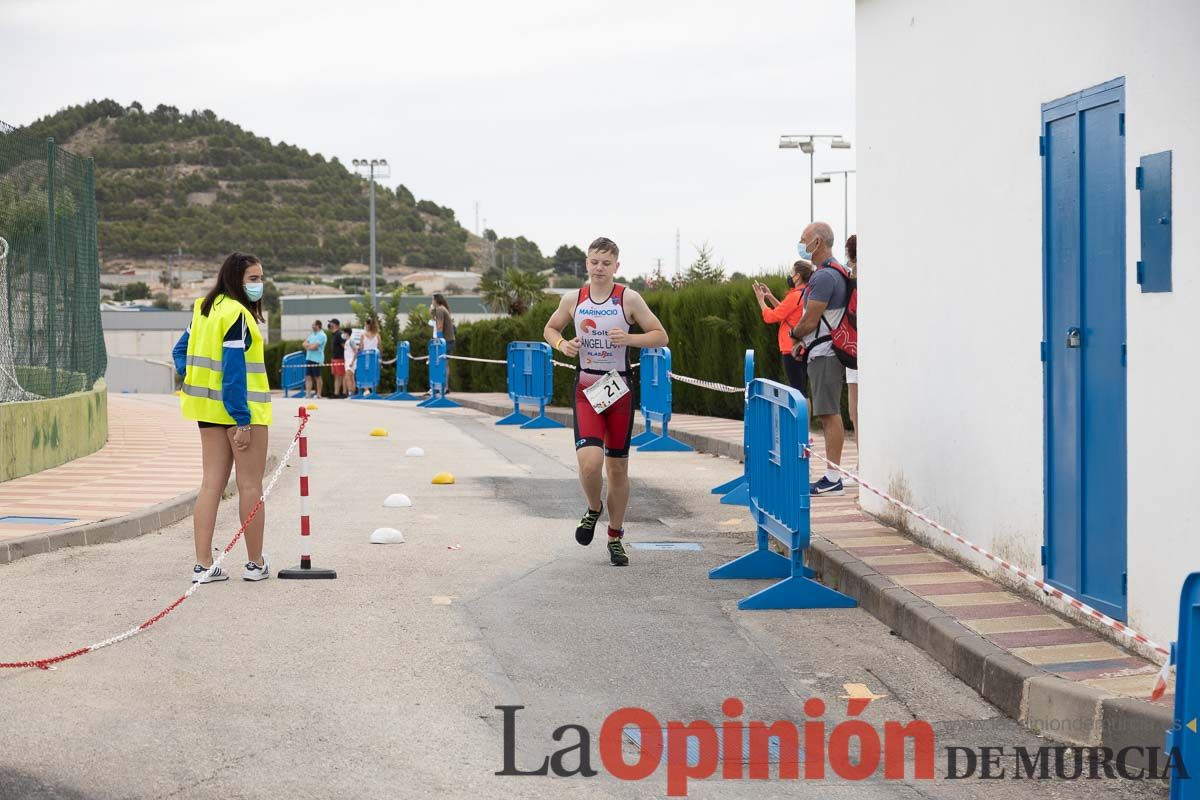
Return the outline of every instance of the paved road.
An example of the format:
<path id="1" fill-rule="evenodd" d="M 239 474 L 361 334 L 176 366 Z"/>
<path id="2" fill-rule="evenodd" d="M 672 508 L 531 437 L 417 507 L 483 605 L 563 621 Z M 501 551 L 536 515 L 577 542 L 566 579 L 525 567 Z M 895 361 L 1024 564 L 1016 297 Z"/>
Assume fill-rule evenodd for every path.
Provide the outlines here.
<path id="1" fill-rule="evenodd" d="M 744 510 L 718 505 L 707 489 L 737 473 L 736 463 L 704 455 L 635 455 L 630 541 L 688 540 L 702 544 L 702 552 L 632 551 L 630 568 L 611 568 L 601 542 L 581 549 L 570 535 L 582 507 L 575 481 L 570 431 L 531 432 L 495 427 L 492 418 L 472 411 L 423 412 L 408 406 L 324 402 L 311 428 L 315 563 L 339 570 L 336 582 L 233 581 L 207 586 L 146 635 L 50 670 L 0 673 L 0 798 L 191 798 L 658 797 L 666 794 L 665 767 L 643 782 L 621 782 L 604 772 L 596 740 L 606 715 L 624 706 L 641 706 L 662 719 L 722 721 L 721 703 L 733 695 L 745 702 L 747 719 L 803 721 L 803 701 L 817 695 L 828 702 L 827 729 L 846 719 L 843 683 L 863 684 L 881 696 L 861 716 L 869 722 L 929 720 L 937 734 L 939 778 L 933 781 L 703 781 L 690 784 L 691 797 L 953 798 L 1062 797 L 1160 797 L 1160 789 L 1140 783 L 945 780 L 943 747 L 1049 745 L 1013 724 L 930 659 L 860 610 L 738 613 L 735 603 L 756 585 L 706 580 L 706 570 L 748 550 L 753 536 Z M 152 614 L 187 586 L 191 520 L 138 540 L 36 556 L 0 569 L 0 660 L 46 656 L 107 637 Z M 504 718 L 497 705 L 524 705 L 517 718 L 517 765 L 526 771 L 578 738 L 571 732 L 558 744 L 550 736 L 559 725 L 583 724 L 592 734 L 592 778 L 502 777 Z M 298 501 L 294 466 L 269 504 L 267 545 L 276 569 L 296 561 Z M 385 547 L 367 543 L 373 527 L 400 527 L 408 542 Z M 410 494 L 414 508 L 383 509 L 380 502 L 391 491 Z M 218 524 L 222 543 L 236 528 L 235 509 L 227 502 Z M 455 472 L 456 486 L 431 486 L 428 479 L 440 469 Z M 425 458 L 404 458 L 411 444 L 426 448 Z M 377 424 L 391 430 L 388 439 L 366 435 Z"/>

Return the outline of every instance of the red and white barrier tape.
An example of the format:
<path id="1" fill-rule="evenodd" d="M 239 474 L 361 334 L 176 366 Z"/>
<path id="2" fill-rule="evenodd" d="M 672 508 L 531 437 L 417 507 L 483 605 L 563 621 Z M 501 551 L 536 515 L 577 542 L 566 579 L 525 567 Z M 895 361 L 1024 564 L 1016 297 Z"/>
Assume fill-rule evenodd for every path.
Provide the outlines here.
<path id="1" fill-rule="evenodd" d="M 688 384 L 697 386 L 703 388 L 726 393 L 732 393 L 743 394 L 747 391 L 745 386 L 739 387 L 735 387 L 715 382 L 711 382 L 682 375 L 672 372 L 668 372 L 668 376 L 672 379 Z"/>
<path id="2" fill-rule="evenodd" d="M 1045 594 L 1061 601 L 1071 608 L 1092 618 L 1140 644 L 1169 657 L 1170 650 L 1156 643 L 1134 629 L 1104 614 L 1098 610 L 1050 585 L 945 527 L 899 500 L 863 481 L 858 475 L 847 470 L 814 451 L 811 447 L 805 446 L 806 451 L 839 473 L 853 478 L 859 485 L 912 516 L 983 556 L 1024 581 L 1033 585 Z"/>
<path id="3" fill-rule="evenodd" d="M 0 662 L 0 669 L 17 669 L 34 667 L 44 670 L 50 669 L 56 664 L 117 644 L 145 631 L 169 614 L 190 597 L 204 584 L 196 582 L 182 595 L 146 621 L 117 635 L 96 643 L 56 656 L 33 660 L 10 662 Z M 298 430 L 258 501 L 233 538 L 215 560 L 208 574 L 220 566 L 242 536 L 247 528 L 260 511 L 280 477 L 308 422 L 308 417 L 301 420 Z"/>

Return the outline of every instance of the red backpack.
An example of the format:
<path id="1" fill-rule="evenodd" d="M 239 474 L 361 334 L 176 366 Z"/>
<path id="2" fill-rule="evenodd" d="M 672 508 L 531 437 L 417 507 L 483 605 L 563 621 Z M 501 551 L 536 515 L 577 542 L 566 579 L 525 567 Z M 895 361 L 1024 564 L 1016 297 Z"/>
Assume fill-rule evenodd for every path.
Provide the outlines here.
<path id="1" fill-rule="evenodd" d="M 812 348 L 826 341 L 831 341 L 834 353 L 842 364 L 849 369 L 857 369 L 857 280 L 851 277 L 845 267 L 834 261 L 829 265 L 844 279 L 847 295 L 847 303 L 841 319 L 836 327 L 831 327 L 823 315 L 818 323 L 817 338 L 808 347 Z M 822 322 L 829 333 L 823 336 L 819 333 Z"/>

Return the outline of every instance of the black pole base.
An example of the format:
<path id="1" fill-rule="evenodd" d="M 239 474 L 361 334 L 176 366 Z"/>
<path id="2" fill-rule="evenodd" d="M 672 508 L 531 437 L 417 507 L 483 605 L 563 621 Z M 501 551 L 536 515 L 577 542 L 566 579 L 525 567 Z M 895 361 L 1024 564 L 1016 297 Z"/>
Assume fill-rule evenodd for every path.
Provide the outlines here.
<path id="1" fill-rule="evenodd" d="M 337 575 L 336 571 L 332 569 L 297 567 L 282 570 L 277 573 L 278 579 L 336 579 Z"/>

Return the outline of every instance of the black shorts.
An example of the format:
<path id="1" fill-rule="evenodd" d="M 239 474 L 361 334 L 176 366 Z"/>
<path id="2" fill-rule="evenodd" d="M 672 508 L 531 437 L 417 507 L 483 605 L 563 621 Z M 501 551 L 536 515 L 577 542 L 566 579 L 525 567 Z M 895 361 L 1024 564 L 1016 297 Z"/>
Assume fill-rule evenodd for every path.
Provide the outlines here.
<path id="1" fill-rule="evenodd" d="M 306 362 L 305 367 L 305 373 L 306 377 L 311 377 L 315 378 L 321 376 L 321 365 L 316 363 Z"/>
<path id="2" fill-rule="evenodd" d="M 237 426 L 233 424 L 228 424 L 214 423 L 202 421 L 198 421 L 198 427 L 202 429 L 207 428 L 220 428 L 227 429 L 235 427 Z"/>
<path id="3" fill-rule="evenodd" d="M 808 387 L 807 389 L 808 378 L 807 361 L 803 359 L 799 360 L 786 353 L 781 356 L 788 381 L 791 386 L 800 391 L 807 399 L 808 395 Z"/>

